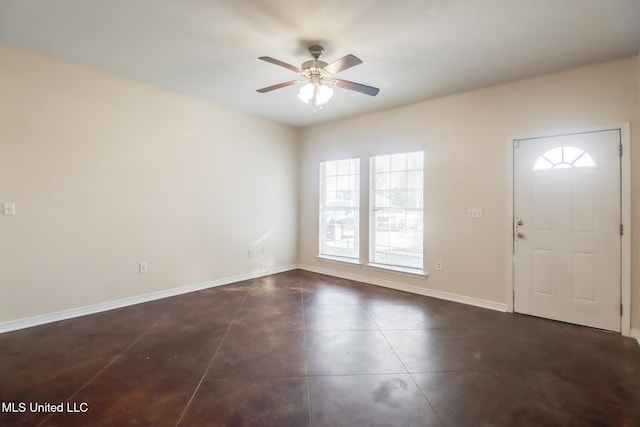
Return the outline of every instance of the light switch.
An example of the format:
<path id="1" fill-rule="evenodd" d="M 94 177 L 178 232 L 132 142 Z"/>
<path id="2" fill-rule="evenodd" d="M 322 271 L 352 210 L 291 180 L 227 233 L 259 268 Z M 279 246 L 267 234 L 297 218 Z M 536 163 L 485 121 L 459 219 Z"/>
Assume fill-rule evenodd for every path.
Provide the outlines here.
<path id="1" fill-rule="evenodd" d="M 467 215 L 467 217 L 471 218 L 475 218 L 478 219 L 482 218 L 482 209 L 480 208 L 468 208 Z"/>
<path id="2" fill-rule="evenodd" d="M 4 202 L 4 215 L 15 215 L 15 203 L 13 202 Z"/>

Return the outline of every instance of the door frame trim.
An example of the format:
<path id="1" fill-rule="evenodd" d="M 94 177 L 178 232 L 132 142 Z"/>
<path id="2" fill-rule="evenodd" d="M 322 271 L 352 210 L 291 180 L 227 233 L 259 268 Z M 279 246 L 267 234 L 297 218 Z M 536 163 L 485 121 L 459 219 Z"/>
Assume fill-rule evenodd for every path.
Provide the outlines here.
<path id="1" fill-rule="evenodd" d="M 619 130 L 623 153 L 621 160 L 621 219 L 624 226 L 624 232 L 621 243 L 621 300 L 623 312 L 621 318 L 621 335 L 630 337 L 631 329 L 631 185 L 630 126 L 629 122 L 614 123 L 581 127 L 576 128 L 509 136 L 507 140 L 507 223 L 505 227 L 507 269 L 506 274 L 507 292 L 506 299 L 508 312 L 514 312 L 514 275 L 513 252 L 515 242 L 513 234 L 514 202 L 514 144 L 519 140 L 551 137 L 571 134 L 595 132 L 611 130 Z"/>

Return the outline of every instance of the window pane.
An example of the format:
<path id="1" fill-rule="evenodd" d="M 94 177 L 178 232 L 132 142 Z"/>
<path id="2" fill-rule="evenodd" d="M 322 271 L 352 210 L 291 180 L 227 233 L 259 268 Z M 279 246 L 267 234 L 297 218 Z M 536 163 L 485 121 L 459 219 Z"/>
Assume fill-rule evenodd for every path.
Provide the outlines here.
<path id="1" fill-rule="evenodd" d="M 402 171 L 404 172 L 394 172 L 390 174 L 391 182 L 391 188 L 394 189 L 402 189 L 406 188 L 406 172 Z"/>
<path id="2" fill-rule="evenodd" d="M 359 182 L 360 178 L 358 174 L 360 173 L 352 175 L 349 176 L 349 187 L 352 191 L 359 187 Z"/>
<path id="3" fill-rule="evenodd" d="M 553 164 L 558 164 L 562 162 L 562 154 L 563 152 L 562 147 L 557 147 L 545 153 L 544 156 L 546 158 Z"/>
<path id="4" fill-rule="evenodd" d="M 589 155 L 585 153 L 576 160 L 573 164 L 574 167 L 593 167 L 595 166 L 595 162 L 593 160 Z"/>
<path id="5" fill-rule="evenodd" d="M 390 207 L 391 205 L 390 195 L 389 191 L 385 190 L 383 191 L 375 191 L 375 197 L 374 206 L 377 207 Z"/>
<path id="6" fill-rule="evenodd" d="M 391 170 L 394 171 L 403 171 L 407 169 L 406 165 L 407 156 L 405 153 L 401 154 L 391 155 Z"/>
<path id="7" fill-rule="evenodd" d="M 338 197 L 338 201 L 337 206 L 343 207 L 347 207 L 350 205 L 351 193 L 348 191 L 341 191 L 337 193 Z"/>
<path id="8" fill-rule="evenodd" d="M 407 187 L 410 189 L 421 189 L 423 186 L 423 172 L 421 171 L 412 171 L 407 173 Z"/>
<path id="9" fill-rule="evenodd" d="M 348 160 L 343 160 L 338 162 L 337 167 L 337 174 L 341 175 L 345 175 L 350 173 L 350 161 Z"/>
<path id="10" fill-rule="evenodd" d="M 352 192 L 352 197 L 351 195 L 352 200 L 351 205 L 353 207 L 359 207 L 359 204 L 360 196 L 359 192 L 356 188 L 356 190 Z"/>
<path id="11" fill-rule="evenodd" d="M 347 174 L 343 176 L 338 176 L 337 179 L 337 190 L 340 191 L 348 191 L 350 188 L 350 178 Z"/>
<path id="12" fill-rule="evenodd" d="M 406 191 L 404 188 L 400 189 L 391 189 L 391 205 L 394 207 L 400 208 L 404 208 L 406 205 L 407 198 L 406 197 Z"/>
<path id="13" fill-rule="evenodd" d="M 407 207 L 409 208 L 413 208 L 422 209 L 423 207 L 423 191 L 419 190 L 408 190 L 407 193 Z"/>
<path id="14" fill-rule="evenodd" d="M 534 170 L 551 169 L 553 166 L 553 164 L 543 157 L 540 157 L 534 166 Z"/>
<path id="15" fill-rule="evenodd" d="M 379 173 L 375 175 L 376 182 L 375 183 L 376 188 L 381 190 L 385 190 L 390 188 L 390 175 L 387 173 Z"/>
<path id="16" fill-rule="evenodd" d="M 327 191 L 325 194 L 325 205 L 328 206 L 336 206 L 338 197 L 336 192 L 334 191 Z"/>
<path id="17" fill-rule="evenodd" d="M 320 255 L 325 255 L 359 260 L 359 159 L 348 159 L 344 160 L 322 162 L 320 169 L 320 204 L 319 251 Z"/>
<path id="18" fill-rule="evenodd" d="M 325 185 L 326 191 L 334 191 L 336 190 L 337 180 L 335 176 L 328 176 L 325 181 Z"/>
<path id="19" fill-rule="evenodd" d="M 423 268 L 422 253 L 422 213 L 391 210 L 375 211 L 372 253 L 372 262 L 385 265 L 413 268 L 420 270 Z"/>
<path id="20" fill-rule="evenodd" d="M 574 162 L 583 152 L 584 151 L 580 149 L 575 147 L 566 146 L 564 147 L 563 148 L 563 161 L 570 164 Z"/>
<path id="21" fill-rule="evenodd" d="M 324 162 L 325 168 L 325 175 L 328 176 L 335 175 L 336 173 L 336 169 L 337 163 L 335 162 Z"/>
<path id="22" fill-rule="evenodd" d="M 375 264 L 423 270 L 423 170 L 423 152 L 397 154 L 390 156 L 381 156 L 372 158 L 372 186 L 375 197 L 371 214 L 371 239 L 370 261 Z M 381 173 L 380 167 L 386 168 L 390 166 L 391 173 Z"/>
<path id="23" fill-rule="evenodd" d="M 575 167 L 594 167 L 595 163 L 591 157 L 586 152 L 576 147 L 565 146 L 561 147 L 557 147 L 544 153 L 536 162 L 533 169 L 535 170 L 554 169 L 565 169 Z"/>
<path id="24" fill-rule="evenodd" d="M 388 172 L 390 169 L 390 156 L 377 156 L 373 159 L 375 159 L 375 168 L 376 172 Z"/>

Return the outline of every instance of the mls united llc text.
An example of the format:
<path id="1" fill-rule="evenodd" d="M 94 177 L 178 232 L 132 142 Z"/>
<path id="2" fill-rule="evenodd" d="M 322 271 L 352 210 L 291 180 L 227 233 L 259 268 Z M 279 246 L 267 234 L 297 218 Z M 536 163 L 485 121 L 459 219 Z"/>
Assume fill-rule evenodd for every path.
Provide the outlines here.
<path id="1" fill-rule="evenodd" d="M 54 403 L 46 402 L 42 403 L 38 402 L 1 402 L 1 413 L 23 413 L 27 412 L 34 413 L 54 413 L 58 412 L 75 413 L 84 413 L 89 411 L 89 405 L 85 402 L 68 402 Z"/>

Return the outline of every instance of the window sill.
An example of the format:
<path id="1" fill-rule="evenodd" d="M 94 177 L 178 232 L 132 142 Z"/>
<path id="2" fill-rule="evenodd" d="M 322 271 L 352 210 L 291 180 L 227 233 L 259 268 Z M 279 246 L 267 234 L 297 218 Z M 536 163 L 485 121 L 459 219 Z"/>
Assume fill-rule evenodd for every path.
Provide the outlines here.
<path id="1" fill-rule="evenodd" d="M 367 268 L 373 270 L 381 271 L 389 273 L 398 274 L 414 278 L 426 279 L 428 276 L 427 272 L 422 270 L 414 269 L 392 266 L 371 263 L 366 265 Z"/>
<path id="2" fill-rule="evenodd" d="M 316 258 L 320 261 L 340 264 L 344 264 L 352 266 L 362 267 L 362 264 L 356 259 L 329 256 L 327 255 L 317 255 Z"/>

